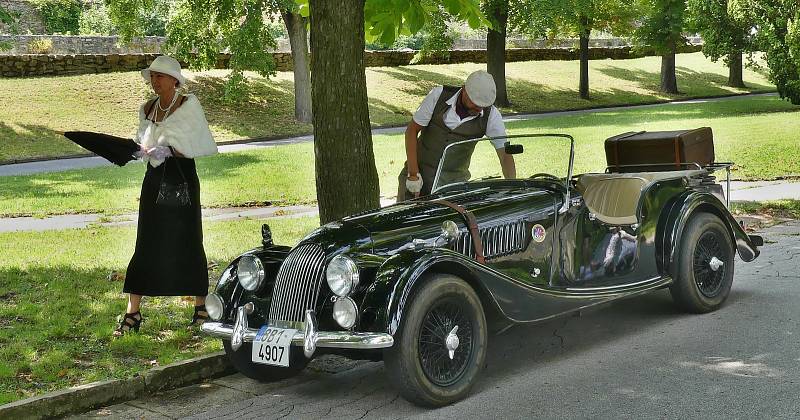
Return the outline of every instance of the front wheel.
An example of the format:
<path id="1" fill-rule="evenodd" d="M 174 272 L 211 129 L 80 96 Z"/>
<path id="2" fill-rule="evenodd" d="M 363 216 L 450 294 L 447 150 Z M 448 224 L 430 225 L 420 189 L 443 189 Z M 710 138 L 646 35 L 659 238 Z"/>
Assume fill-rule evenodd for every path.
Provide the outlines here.
<path id="1" fill-rule="evenodd" d="M 265 382 L 272 382 L 292 377 L 296 375 L 305 368 L 309 361 L 305 356 L 301 347 L 293 346 L 290 351 L 290 358 L 289 367 L 273 366 L 252 362 L 252 343 L 244 342 L 238 350 L 233 350 L 229 341 L 223 339 L 223 346 L 226 354 L 231 363 L 237 371 L 249 378 Z"/>
<path id="2" fill-rule="evenodd" d="M 385 362 L 390 379 L 403 397 L 415 404 L 434 407 L 443 406 L 464 398 L 476 381 L 485 361 L 487 341 L 487 326 L 484 312 L 479 298 L 473 289 L 463 280 L 451 275 L 437 274 L 428 280 L 415 294 L 410 306 L 404 315 L 394 345 L 385 351 Z"/>
<path id="3" fill-rule="evenodd" d="M 700 213 L 690 219 L 681 237 L 679 255 L 675 272 L 677 276 L 670 288 L 671 296 L 681 308 L 692 313 L 706 313 L 718 309 L 728 297 L 732 284 L 734 272 L 734 249 L 729 230 L 718 217 L 708 213 Z"/>

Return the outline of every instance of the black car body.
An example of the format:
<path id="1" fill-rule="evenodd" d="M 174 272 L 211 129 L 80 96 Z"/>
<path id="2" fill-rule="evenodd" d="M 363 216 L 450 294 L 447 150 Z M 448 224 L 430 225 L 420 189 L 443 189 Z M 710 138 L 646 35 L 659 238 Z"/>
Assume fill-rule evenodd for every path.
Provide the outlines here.
<path id="1" fill-rule="evenodd" d="M 567 177 L 539 174 L 523 179 L 486 179 L 435 185 L 432 195 L 344 218 L 314 230 L 293 248 L 274 245 L 265 226 L 263 246 L 246 252 L 229 265 L 209 299 L 215 320 L 203 324 L 204 332 L 223 338 L 225 347 L 235 366 L 248 376 L 274 380 L 301 370 L 309 359 L 325 351 L 386 361 L 388 374 L 406 398 L 419 404 L 436 406 L 462 399 L 474 383 L 485 356 L 487 335 L 512 325 L 546 320 L 613 300 L 668 286 L 678 304 L 690 312 L 708 312 L 720 306 L 727 296 L 733 277 L 734 253 L 747 262 L 759 256 L 760 237 L 748 236 L 728 211 L 722 190 L 709 175 L 724 166 L 641 173 L 603 173 L 572 176 L 573 141 L 569 136 L 555 135 L 571 145 Z M 273 336 L 289 332 L 282 345 L 269 346 L 266 326 L 275 327 Z M 284 367 L 254 363 L 282 357 L 282 351 L 289 351 Z M 250 289 L 244 287 L 238 271 L 243 270 Z M 509 153 L 519 152 L 510 144 L 505 147 Z"/>

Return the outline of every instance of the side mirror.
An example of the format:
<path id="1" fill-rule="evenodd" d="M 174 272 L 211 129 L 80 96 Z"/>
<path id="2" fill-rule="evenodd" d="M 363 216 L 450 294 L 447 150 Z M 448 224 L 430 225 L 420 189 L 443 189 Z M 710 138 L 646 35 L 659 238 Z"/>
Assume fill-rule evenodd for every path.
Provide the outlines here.
<path id="1" fill-rule="evenodd" d="M 504 152 L 507 154 L 513 155 L 518 154 L 522 154 L 523 152 L 523 145 L 519 144 L 512 144 L 508 142 L 506 142 L 504 146 Z"/>

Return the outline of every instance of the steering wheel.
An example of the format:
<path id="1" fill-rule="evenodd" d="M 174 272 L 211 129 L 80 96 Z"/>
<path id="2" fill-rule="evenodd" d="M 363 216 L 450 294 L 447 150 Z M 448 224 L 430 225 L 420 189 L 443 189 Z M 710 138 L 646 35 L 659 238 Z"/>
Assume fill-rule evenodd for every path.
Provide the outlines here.
<path id="1" fill-rule="evenodd" d="M 561 181 L 558 177 L 551 174 L 545 173 L 537 173 L 528 178 L 530 179 L 534 179 L 539 178 L 547 179 L 559 182 Z"/>

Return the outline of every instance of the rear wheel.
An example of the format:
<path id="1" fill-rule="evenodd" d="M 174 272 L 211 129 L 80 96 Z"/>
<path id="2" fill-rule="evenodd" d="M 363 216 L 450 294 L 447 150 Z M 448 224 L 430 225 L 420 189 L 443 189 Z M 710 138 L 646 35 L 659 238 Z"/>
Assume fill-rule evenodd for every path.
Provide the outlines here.
<path id="1" fill-rule="evenodd" d="M 466 282 L 455 276 L 438 274 L 428 280 L 414 296 L 409 308 L 405 313 L 393 347 L 386 350 L 384 359 L 390 379 L 404 397 L 415 404 L 434 407 L 446 405 L 464 398 L 475 383 L 485 361 L 487 340 L 487 327 L 484 312 L 477 294 Z"/>
<path id="2" fill-rule="evenodd" d="M 293 346 L 290 351 L 290 360 L 289 367 L 272 366 L 252 362 L 252 343 L 244 342 L 238 350 L 233 350 L 229 341 L 223 339 L 223 344 L 226 355 L 236 369 L 246 377 L 264 382 L 271 382 L 288 378 L 296 375 L 305 368 L 309 360 L 305 356 L 301 347 Z"/>
<path id="3" fill-rule="evenodd" d="M 676 269 L 676 277 L 670 289 L 673 299 L 684 310 L 694 313 L 705 313 L 718 309 L 728 297 L 733 280 L 734 268 L 734 247 L 728 229 L 718 217 L 708 213 L 699 213 L 691 218 L 682 235 Z"/>

